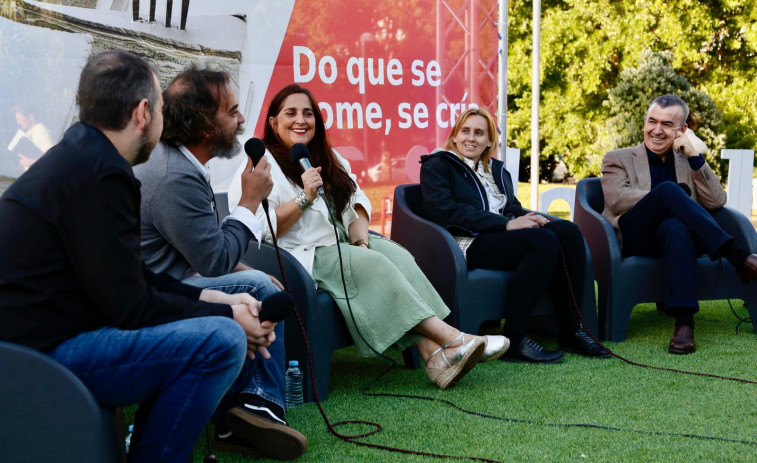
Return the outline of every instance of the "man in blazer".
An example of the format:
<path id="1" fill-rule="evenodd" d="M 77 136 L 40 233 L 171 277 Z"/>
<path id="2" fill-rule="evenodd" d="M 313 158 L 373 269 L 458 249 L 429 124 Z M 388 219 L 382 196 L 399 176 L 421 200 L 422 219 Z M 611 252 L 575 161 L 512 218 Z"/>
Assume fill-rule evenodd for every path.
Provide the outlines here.
<path id="1" fill-rule="evenodd" d="M 245 120 L 240 111 L 227 73 L 191 66 L 173 79 L 164 92 L 164 128 L 160 142 L 146 163 L 135 167 L 134 173 L 141 183 L 141 253 L 149 270 L 164 272 L 189 285 L 231 293 L 247 293 L 259 301 L 280 290 L 280 284 L 271 276 L 240 263 L 251 239 L 261 237 L 261 228 L 254 214 L 273 186 L 266 158 L 262 158 L 254 170 L 249 160 L 243 176 L 243 198 L 227 218 L 220 223 L 206 163 L 214 158 L 226 158 L 236 155 L 241 149 L 237 137 Z M 257 357 L 247 360 L 243 372 L 249 380 L 237 392 L 232 408 L 216 426 L 215 448 L 244 454 L 253 457 L 265 456 L 276 459 L 293 459 L 303 454 L 308 446 L 305 436 L 288 426 L 285 420 L 285 359 L 283 322 L 275 328 L 276 340 L 267 348 L 270 358 Z"/>
<path id="2" fill-rule="evenodd" d="M 644 142 L 639 146 L 611 151 L 605 155 L 602 165 L 602 184 L 605 201 L 604 215 L 620 233 L 624 255 L 662 257 L 665 292 L 664 308 L 667 314 L 675 318 L 675 326 L 668 350 L 675 354 L 688 354 L 695 351 L 693 315 L 698 311 L 696 280 L 690 272 L 696 268 L 697 256 L 706 252 L 711 259 L 726 258 L 745 279 L 757 279 L 757 256 L 736 244 L 733 238 L 722 230 L 707 211 L 721 208 L 726 202 L 726 194 L 719 180 L 701 154 L 696 151 L 689 138 L 684 136 L 689 109 L 685 102 L 675 95 L 663 95 L 652 101 L 645 116 L 643 130 Z"/>

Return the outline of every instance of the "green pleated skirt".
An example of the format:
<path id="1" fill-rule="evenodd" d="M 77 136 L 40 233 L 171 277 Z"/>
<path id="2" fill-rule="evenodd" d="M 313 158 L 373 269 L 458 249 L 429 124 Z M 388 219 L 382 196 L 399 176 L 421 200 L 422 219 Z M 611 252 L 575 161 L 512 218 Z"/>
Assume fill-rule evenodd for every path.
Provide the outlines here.
<path id="1" fill-rule="evenodd" d="M 421 337 L 410 330 L 424 319 L 434 316 L 444 319 L 450 312 L 431 284 L 416 264 L 411 254 L 399 245 L 385 238 L 371 235 L 369 239 L 369 249 L 340 243 L 344 265 L 344 273 L 352 316 L 345 297 L 339 266 L 339 259 L 336 245 L 316 248 L 313 275 L 319 289 L 327 291 L 335 300 L 345 319 L 360 356 L 371 356 L 376 354 L 364 343 L 363 338 L 378 352 L 383 352 L 391 347 L 402 350 L 417 343 Z M 355 324 L 363 336 L 358 334 Z"/>

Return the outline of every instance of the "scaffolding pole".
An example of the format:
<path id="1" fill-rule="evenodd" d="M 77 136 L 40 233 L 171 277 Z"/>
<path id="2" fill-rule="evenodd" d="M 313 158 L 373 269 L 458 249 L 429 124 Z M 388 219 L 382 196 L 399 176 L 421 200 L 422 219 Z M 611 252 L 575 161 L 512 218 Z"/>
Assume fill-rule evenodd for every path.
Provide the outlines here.
<path id="1" fill-rule="evenodd" d="M 507 0 L 499 0 L 498 24 L 497 25 L 499 42 L 498 59 L 498 102 L 497 106 L 499 137 L 500 142 L 499 149 L 499 158 L 504 162 L 506 161 L 507 137 L 507 74 L 508 48 L 508 4 Z M 513 181 L 518 182 L 518 173 L 515 172 Z"/>
<path id="2" fill-rule="evenodd" d="M 492 54 L 488 60 L 482 59 L 481 54 L 482 43 L 486 44 L 482 38 L 482 32 L 487 39 L 492 36 L 491 32 L 495 26 L 499 32 L 497 9 L 505 0 L 494 2 L 475 0 L 454 1 L 450 0 L 436 0 L 436 59 L 447 76 L 436 90 L 437 103 L 457 104 L 458 109 L 460 103 L 481 103 L 480 87 L 484 79 L 488 79 L 491 83 L 489 88 L 500 88 L 501 84 L 498 74 L 498 58 Z M 464 37 L 464 49 L 451 54 L 445 45 L 452 42 L 451 37 L 460 37 Z M 450 128 L 437 125 L 436 130 L 437 145 L 442 145 L 448 134 Z M 489 102 L 488 110 L 492 113 L 501 112 L 499 100 Z M 497 44 L 501 43 L 503 35 L 501 32 Z M 454 93 L 449 87 L 456 83 Z M 458 94 L 461 85 L 462 93 Z"/>
<path id="3" fill-rule="evenodd" d="M 531 210 L 538 210 L 539 159 L 539 115 L 540 93 L 540 32 L 541 0 L 533 0 L 533 15 L 532 19 L 533 25 L 532 50 L 532 88 L 531 111 L 531 173 L 530 177 L 531 185 Z"/>

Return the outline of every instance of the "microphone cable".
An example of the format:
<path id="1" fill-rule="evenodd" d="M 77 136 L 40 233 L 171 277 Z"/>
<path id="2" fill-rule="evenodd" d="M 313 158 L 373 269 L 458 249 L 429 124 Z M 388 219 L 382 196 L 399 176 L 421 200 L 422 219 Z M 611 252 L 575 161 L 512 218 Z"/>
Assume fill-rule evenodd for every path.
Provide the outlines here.
<path id="1" fill-rule="evenodd" d="M 518 424 L 526 424 L 557 428 L 584 428 L 643 435 L 682 438 L 757 446 L 757 441 L 753 440 L 732 438 L 693 433 L 665 431 L 657 431 L 643 430 L 591 423 L 557 423 L 494 415 L 466 409 L 449 400 L 421 395 L 390 393 L 371 393 L 367 391 L 397 363 L 394 363 L 390 368 L 383 372 L 361 391 L 367 396 L 380 396 L 407 399 L 422 400 L 444 404 L 464 414 L 487 419 Z M 646 368 L 740 382 L 757 385 L 757 381 L 722 376 L 648 365 L 632 361 L 614 352 L 600 342 L 597 338 L 586 326 L 586 322 L 579 308 L 569 277 L 567 265 L 562 247 L 560 247 L 561 259 L 573 305 L 581 321 L 582 328 L 589 334 L 592 339 L 613 356 L 629 364 Z M 487 461 L 491 460 L 466 457 L 473 460 Z M 385 448 L 380 446 L 365 444 L 372 447 Z M 375 433 L 354 437 L 363 437 Z M 364 445 L 360 442 L 353 442 L 359 445 Z M 341 422 L 337 424 L 345 424 L 350 422 Z"/>
<path id="2" fill-rule="evenodd" d="M 217 463 L 218 461 L 217 457 L 214 450 L 210 433 L 209 425 L 205 425 L 205 433 L 206 441 L 208 448 L 208 455 L 204 456 L 203 463 Z"/>
<path id="3" fill-rule="evenodd" d="M 369 392 L 370 388 L 375 384 L 397 364 L 394 360 L 376 351 L 364 338 L 355 324 L 356 329 L 360 335 L 361 339 L 378 355 L 389 360 L 392 364 L 389 368 L 382 372 L 363 389 L 362 393 L 367 396 L 401 398 L 437 402 L 448 406 L 465 414 L 493 420 L 521 424 L 527 424 L 558 428 L 577 428 L 596 429 L 615 432 L 623 432 L 635 434 L 684 438 L 740 444 L 752 446 L 757 446 L 757 441 L 731 438 L 692 433 L 642 430 L 590 423 L 556 423 L 494 415 L 466 409 L 449 400 L 427 396 L 407 394 Z M 629 360 L 615 353 L 598 341 L 592 332 L 585 328 L 586 322 L 581 313 L 571 284 L 563 251 L 560 246 L 561 258 L 573 304 L 581 320 L 582 326 L 587 332 L 598 344 L 612 355 L 629 364 L 648 368 L 716 378 L 748 383 L 757 384 L 755 381 L 727 377 L 704 373 L 699 373 L 647 365 Z M 350 436 L 345 440 L 359 445 L 393 451 L 445 458 L 464 458 L 476 461 L 497 461 L 476 457 L 456 457 L 439 455 L 430 453 L 410 451 L 356 441 L 353 439 L 370 436 L 382 430 L 379 424 L 369 423 L 379 428 L 374 431 L 360 435 Z M 346 292 L 346 285 L 343 274 L 343 265 L 341 253 L 339 250 L 340 265 L 346 300 L 354 324 L 354 316 Z M 335 423 L 334 427 L 341 425 L 358 423 L 369 424 L 363 421 L 350 420 Z M 338 232 L 329 208 L 330 217 L 334 226 L 338 244 Z M 339 434 L 333 431 L 334 435 L 344 438 Z"/>
<path id="4" fill-rule="evenodd" d="M 310 367 L 311 387 L 318 410 L 327 427 L 328 432 L 343 441 L 360 446 L 398 453 L 446 459 L 460 459 L 490 463 L 503 463 L 497 460 L 471 456 L 462 456 L 441 454 L 394 447 L 378 444 L 369 443 L 357 440 L 374 435 L 382 431 L 383 427 L 378 423 L 362 420 L 344 420 L 332 423 L 323 408 L 316 388 L 315 369 L 312 353 L 303 320 L 295 304 L 294 312 L 304 341 L 308 363 Z M 355 329 L 362 341 L 378 356 L 390 362 L 390 366 L 380 373 L 361 391 L 363 395 L 392 397 L 397 395 L 386 393 L 372 393 L 368 392 L 371 387 L 396 366 L 396 361 L 375 349 L 366 339 L 357 325 L 347 292 L 343 258 L 341 251 L 338 229 L 329 203 L 326 197 L 322 196 L 328 212 L 335 234 L 337 250 L 340 266 L 340 274 L 348 310 Z M 268 211 L 264 210 L 271 235 L 281 273 L 284 286 L 289 292 L 289 286 L 286 276 L 277 240 Z M 369 431 L 357 434 L 343 434 L 336 430 L 336 427 L 357 424 L 374 428 Z M 427 400 L 436 400 L 430 397 L 419 396 L 415 398 Z"/>
<path id="5" fill-rule="evenodd" d="M 739 316 L 735 310 L 732 304 L 731 299 L 728 295 L 726 289 L 727 289 L 723 278 L 721 278 L 721 282 L 723 286 L 723 291 L 726 296 L 731 312 L 738 322 L 735 328 L 736 334 L 739 334 L 739 329 L 742 323 L 747 324 L 753 324 L 752 318 L 750 316 L 744 317 Z M 719 261 L 721 276 L 725 276 L 725 270 L 722 257 Z M 746 300 L 745 303 L 746 306 Z"/>
<path id="6" fill-rule="evenodd" d="M 308 363 L 310 368 L 311 385 L 316 404 L 329 432 L 333 435 L 345 441 L 358 445 L 386 450 L 401 453 L 445 458 L 468 459 L 476 461 L 496 462 L 496 460 L 491 460 L 474 457 L 462 457 L 436 454 L 397 448 L 367 443 L 355 440 L 378 433 L 383 429 L 378 423 L 359 420 L 351 420 L 331 423 L 322 407 L 316 386 L 314 361 L 303 321 L 296 305 L 294 311 L 304 341 Z M 324 194 L 322 194 L 335 234 L 342 284 L 349 312 L 356 331 L 364 343 L 377 355 L 389 361 L 391 365 L 363 389 L 363 394 L 368 395 L 367 390 L 396 365 L 395 361 L 379 352 L 365 339 L 356 322 L 347 292 L 344 266 L 336 223 L 329 202 Z M 269 214 L 267 202 L 263 202 L 263 206 L 276 254 L 284 286 L 289 292 L 289 286 L 283 264 L 278 243 Z M 265 149 L 263 142 L 258 139 L 254 138 L 245 143 L 245 151 L 253 161 L 254 166 L 262 156 Z M 361 424 L 375 427 L 372 431 L 366 433 L 354 435 L 347 435 L 337 432 L 335 427 L 349 424 Z M 306 145 L 296 144 L 298 157 L 307 159 L 309 155 Z M 303 164 L 303 169 L 309 167 Z M 322 186 L 318 191 L 323 192 Z"/>
<path id="7" fill-rule="evenodd" d="M 338 230 L 328 200 L 323 196 L 334 229 L 340 266 L 340 272 L 347 305 L 354 326 L 361 339 L 376 355 L 389 361 L 390 365 L 366 385 L 361 392 L 364 396 L 420 400 L 444 404 L 464 414 L 492 420 L 521 424 L 527 424 L 561 428 L 582 428 L 656 436 L 676 437 L 757 446 L 757 441 L 729 438 L 691 433 L 683 433 L 641 430 L 588 423 L 556 423 L 487 414 L 473 410 L 466 409 L 449 400 L 429 396 L 369 391 L 373 386 L 396 366 L 395 360 L 377 351 L 365 338 L 356 323 L 347 292 L 343 259 L 340 246 Z M 323 408 L 317 391 L 312 353 L 299 309 L 295 306 L 294 311 L 304 341 L 310 369 L 311 386 L 317 407 L 329 433 L 346 442 L 360 446 L 399 453 L 446 459 L 460 459 L 496 463 L 502 463 L 497 460 L 479 457 L 446 455 L 393 447 L 356 440 L 377 434 L 384 429 L 380 424 L 362 420 L 345 420 L 332 423 Z M 561 258 L 573 304 L 581 321 L 582 326 L 592 339 L 613 356 L 629 364 L 648 368 L 755 384 L 755 381 L 647 365 L 629 360 L 612 351 L 599 341 L 595 335 L 586 327 L 586 322 L 580 310 L 570 280 L 563 251 L 560 247 Z M 267 210 L 265 212 L 285 288 L 289 291 L 289 286 L 284 269 L 276 236 L 271 225 L 270 217 Z M 375 429 L 359 434 L 344 434 L 337 431 L 337 427 L 351 424 L 367 425 Z"/>
<path id="8" fill-rule="evenodd" d="M 662 371 L 667 371 L 677 373 L 718 379 L 739 382 L 749 384 L 757 384 L 757 381 L 740 378 L 724 376 L 708 373 L 696 372 L 666 367 L 656 366 L 633 361 L 626 358 L 616 353 L 603 344 L 588 328 L 574 293 L 572 285 L 570 281 L 569 274 L 565 257 L 562 247 L 560 245 L 560 255 L 571 298 L 574 308 L 580 319 L 582 327 L 596 343 L 600 345 L 603 349 L 614 357 L 619 359 L 624 362 L 635 366 Z"/>

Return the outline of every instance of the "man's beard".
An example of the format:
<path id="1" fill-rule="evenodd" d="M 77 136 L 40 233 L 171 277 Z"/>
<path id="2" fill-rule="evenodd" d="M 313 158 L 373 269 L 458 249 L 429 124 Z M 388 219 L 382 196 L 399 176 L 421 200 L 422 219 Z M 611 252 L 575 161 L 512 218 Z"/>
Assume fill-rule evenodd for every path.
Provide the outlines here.
<path id="1" fill-rule="evenodd" d="M 243 134 L 244 130 L 240 125 L 237 130 L 227 136 L 227 135 L 217 130 L 210 151 L 214 158 L 229 159 L 235 156 L 242 148 L 241 144 L 236 136 Z"/>
<path id="2" fill-rule="evenodd" d="M 154 147 L 149 141 L 147 135 L 143 135 L 141 141 L 140 147 L 138 151 L 134 161 L 132 165 L 135 166 L 145 162 L 148 160 Z"/>

